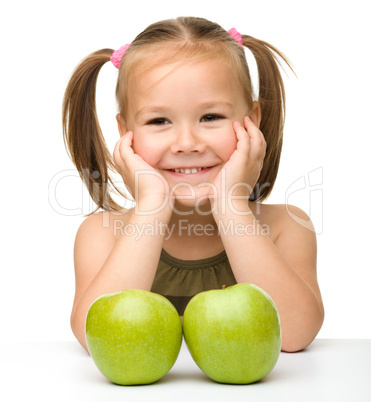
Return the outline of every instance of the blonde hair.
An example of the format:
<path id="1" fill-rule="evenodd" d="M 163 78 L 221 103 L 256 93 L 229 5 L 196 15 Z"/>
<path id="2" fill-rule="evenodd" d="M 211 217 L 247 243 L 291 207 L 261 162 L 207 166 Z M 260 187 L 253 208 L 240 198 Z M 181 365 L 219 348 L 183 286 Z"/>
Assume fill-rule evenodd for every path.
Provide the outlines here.
<path id="1" fill-rule="evenodd" d="M 235 69 L 236 76 L 240 83 L 249 109 L 252 107 L 253 93 L 249 70 L 243 47 L 231 37 L 227 31 L 217 24 L 202 18 L 190 17 L 181 17 L 174 19 L 162 21 L 152 24 L 136 37 L 125 54 L 120 64 L 116 90 L 116 96 L 120 114 L 125 120 L 126 106 L 128 101 L 127 88 L 128 79 L 133 72 L 139 73 L 163 64 L 209 58 L 221 57 Z M 123 209 L 111 197 L 111 192 L 114 191 L 127 198 L 115 185 L 108 171 L 115 171 L 113 159 L 107 148 L 97 117 L 95 97 L 97 79 L 101 67 L 110 60 L 113 49 L 102 49 L 86 57 L 77 67 L 73 73 L 66 89 L 63 104 L 63 133 L 67 150 L 98 208 L 113 211 Z M 260 128 L 267 142 L 266 154 L 260 176 L 250 197 L 250 201 L 264 201 L 272 190 L 278 171 L 282 146 L 283 130 L 285 114 L 285 90 L 279 67 L 279 57 L 292 69 L 286 57 L 270 44 L 247 35 L 242 35 L 243 45 L 251 51 L 256 61 L 258 73 L 259 94 L 258 99 L 261 110 L 261 119 Z"/>

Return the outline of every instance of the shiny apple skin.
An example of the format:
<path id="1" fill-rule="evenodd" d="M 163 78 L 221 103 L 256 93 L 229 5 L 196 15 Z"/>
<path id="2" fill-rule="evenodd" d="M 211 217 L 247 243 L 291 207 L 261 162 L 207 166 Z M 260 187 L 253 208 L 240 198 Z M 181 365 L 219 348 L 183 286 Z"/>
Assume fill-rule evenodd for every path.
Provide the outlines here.
<path id="1" fill-rule="evenodd" d="M 249 384 L 260 380 L 269 374 L 275 366 L 280 354 L 282 339 L 279 314 L 271 297 L 264 291 L 255 285 L 244 283 L 231 286 L 224 289 L 219 289 L 202 292 L 193 297 L 186 307 L 183 318 L 183 331 L 185 341 L 194 361 L 205 374 L 217 382 L 235 384 Z"/>
<path id="2" fill-rule="evenodd" d="M 179 315 L 171 302 L 161 295 L 138 289 L 129 289 L 121 292 L 104 295 L 98 298 L 91 306 L 88 312 L 86 322 L 86 339 L 89 351 L 96 365 L 103 375 L 114 383 L 122 385 L 149 384 L 157 381 L 167 373 L 174 364 L 178 356 L 182 341 L 182 327 Z"/>

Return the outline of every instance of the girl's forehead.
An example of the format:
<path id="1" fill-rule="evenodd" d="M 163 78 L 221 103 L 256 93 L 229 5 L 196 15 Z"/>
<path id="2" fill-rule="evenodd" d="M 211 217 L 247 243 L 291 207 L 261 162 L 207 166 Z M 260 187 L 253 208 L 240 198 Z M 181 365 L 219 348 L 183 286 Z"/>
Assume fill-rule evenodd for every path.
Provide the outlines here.
<path id="1" fill-rule="evenodd" d="M 124 70 L 126 75 L 135 74 L 142 74 L 153 68 L 171 64 L 177 64 L 179 65 L 211 60 L 216 63 L 227 63 L 230 65 L 235 64 L 239 57 L 234 57 L 234 51 L 227 46 L 220 44 L 211 44 L 207 42 L 195 43 L 167 42 L 150 45 L 137 47 L 133 49 L 128 49 L 133 51 L 127 55 L 127 59 L 124 58 Z"/>
<path id="2" fill-rule="evenodd" d="M 144 116 L 151 112 L 169 111 L 188 112 L 192 110 L 218 108 L 222 110 L 231 110 L 235 108 L 236 104 L 245 105 L 242 89 L 237 80 L 233 78 L 232 71 L 227 64 L 219 64 L 210 59 L 197 62 L 169 64 L 150 69 L 145 73 L 137 76 L 131 80 L 128 90 L 129 96 L 127 104 L 129 116 Z"/>
<path id="3" fill-rule="evenodd" d="M 141 48 L 137 53 L 137 49 L 125 60 L 119 75 L 118 90 L 118 98 L 122 114 L 125 115 L 127 111 L 127 107 L 132 101 L 133 96 L 139 89 L 142 94 L 150 90 L 154 86 L 179 72 L 195 71 L 199 68 L 206 70 L 206 80 L 210 74 L 224 82 L 229 86 L 233 86 L 236 92 L 244 91 L 244 99 L 249 105 L 249 85 L 246 85 L 246 79 L 245 74 L 241 74 L 242 70 L 240 64 L 240 59 L 235 57 L 226 49 L 214 49 L 214 53 L 209 51 L 209 49 L 187 49 L 183 52 L 178 49 L 167 49 L 163 47 L 155 50 L 148 48 L 148 52 L 144 52 Z M 182 79 L 182 74 L 178 75 Z"/>
<path id="4" fill-rule="evenodd" d="M 236 78 L 235 70 L 229 62 L 214 56 L 213 58 L 204 58 L 166 62 L 161 63 L 149 64 L 144 63 L 140 65 L 136 69 L 132 69 L 131 73 L 127 75 L 128 81 L 140 83 L 144 80 L 152 79 L 156 81 L 158 80 L 162 80 L 175 74 L 185 74 L 208 70 L 215 75 L 219 76 L 228 75 L 231 79 Z"/>
<path id="5" fill-rule="evenodd" d="M 158 65 L 155 67 L 146 68 L 140 72 L 134 72 L 128 80 L 128 90 L 132 93 L 136 90 L 140 91 L 144 94 L 148 94 L 155 90 L 162 89 L 175 90 L 180 88 L 183 90 L 194 89 L 207 90 L 208 86 L 210 89 L 223 89 L 226 87 L 238 87 L 237 78 L 231 66 L 227 63 L 220 62 L 214 59 L 203 59 L 205 60 L 188 61 L 184 61 L 168 64 Z"/>

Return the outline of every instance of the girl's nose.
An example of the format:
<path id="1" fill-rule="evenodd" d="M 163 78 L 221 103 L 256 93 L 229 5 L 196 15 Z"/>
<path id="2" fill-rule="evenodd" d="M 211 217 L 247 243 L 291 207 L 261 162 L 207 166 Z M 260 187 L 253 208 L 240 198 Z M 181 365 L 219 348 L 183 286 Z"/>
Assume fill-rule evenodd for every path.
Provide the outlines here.
<path id="1" fill-rule="evenodd" d="M 196 130 L 190 127 L 182 127 L 177 130 L 174 141 L 171 146 L 171 151 L 174 153 L 184 153 L 199 152 L 201 153 L 205 151 L 206 146 L 205 142 L 201 139 Z"/>

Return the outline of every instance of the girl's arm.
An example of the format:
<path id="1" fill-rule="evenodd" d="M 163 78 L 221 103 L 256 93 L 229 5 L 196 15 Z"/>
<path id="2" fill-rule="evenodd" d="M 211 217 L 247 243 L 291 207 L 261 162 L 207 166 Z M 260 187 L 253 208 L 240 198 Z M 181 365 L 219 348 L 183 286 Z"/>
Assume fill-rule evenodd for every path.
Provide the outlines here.
<path id="1" fill-rule="evenodd" d="M 255 108 L 252 114 L 255 124 L 248 118 L 244 118 L 244 128 L 238 121 L 233 124 L 238 142 L 235 150 L 226 164 L 214 181 L 217 191 L 211 197 L 213 214 L 234 274 L 238 283 L 252 283 L 258 285 L 272 297 L 277 306 L 281 318 L 282 334 L 282 351 L 299 351 L 311 343 L 320 329 L 324 318 L 324 311 L 316 274 L 316 239 L 313 226 L 308 216 L 298 208 L 292 207 L 300 222 L 306 221 L 305 228 L 289 215 L 285 205 L 275 206 L 279 233 L 274 242 L 266 234 L 259 222 L 253 214 L 248 200 L 261 174 L 264 163 L 267 145 L 264 137 L 257 125 L 259 121 Z M 230 233 L 222 229 L 230 227 L 231 222 L 234 232 Z"/>
<path id="2" fill-rule="evenodd" d="M 134 133 L 130 132 L 123 133 L 120 127 L 121 138 L 116 144 L 113 154 L 115 167 L 122 177 L 127 188 L 134 196 L 137 206 L 125 214 L 125 218 L 115 219 L 114 214 L 109 214 L 110 218 L 108 228 L 104 219 L 106 212 L 92 216 L 86 219 L 78 230 L 75 243 L 75 266 L 76 290 L 71 319 L 71 327 L 76 337 L 83 347 L 87 349 L 85 338 L 85 322 L 88 310 L 95 299 L 104 294 L 111 293 L 133 288 L 147 290 L 151 289 L 159 260 L 165 233 L 164 226 L 168 224 L 172 214 L 172 203 L 167 182 L 162 175 L 143 160 L 132 148 Z M 122 225 L 129 225 L 130 230 L 124 230 Z M 136 175 L 140 173 L 140 180 Z"/>
<path id="3" fill-rule="evenodd" d="M 162 226 L 169 222 L 171 215 L 171 209 L 168 205 L 156 213 L 144 217 L 134 213 L 134 208 L 125 215 L 125 223 L 120 219 L 107 212 L 96 214 L 89 217 L 84 221 L 77 232 L 74 252 L 76 287 L 75 297 L 71 317 L 71 327 L 77 339 L 87 351 L 85 336 L 85 322 L 88 310 L 95 299 L 104 294 L 116 292 L 131 288 L 150 290 L 153 282 L 161 252 L 165 231 L 160 229 L 156 231 L 147 230 L 148 235 L 140 228 Z M 130 225 L 130 230 L 125 231 L 123 225 Z M 109 224 L 105 221 L 109 214 Z"/>
<path id="4" fill-rule="evenodd" d="M 306 220 L 306 227 L 302 226 L 289 216 L 284 205 L 278 206 L 281 222 L 281 231 L 274 243 L 267 235 L 249 207 L 249 203 L 245 201 L 234 202 L 235 212 L 227 209 L 226 213 L 218 215 L 216 221 L 220 228 L 220 234 L 234 274 L 238 283 L 253 283 L 265 290 L 273 299 L 280 314 L 282 330 L 282 351 L 293 352 L 303 349 L 312 342 L 320 329 L 324 318 L 324 310 L 316 274 L 316 236 L 309 217 L 298 208 L 290 206 L 291 210 L 300 218 Z M 221 225 L 225 228 L 232 220 L 234 228 L 240 228 L 233 235 L 223 232 Z M 247 227 L 249 235 L 243 234 L 243 228 Z"/>

